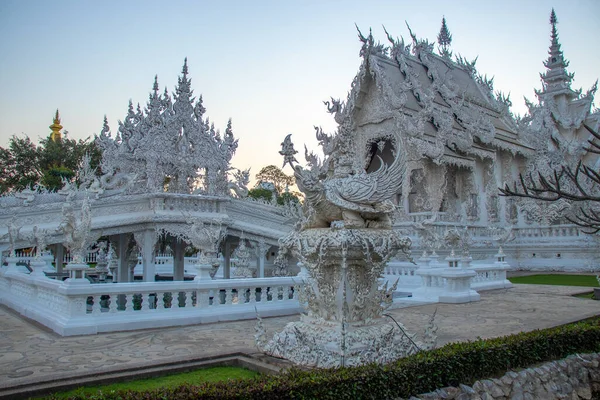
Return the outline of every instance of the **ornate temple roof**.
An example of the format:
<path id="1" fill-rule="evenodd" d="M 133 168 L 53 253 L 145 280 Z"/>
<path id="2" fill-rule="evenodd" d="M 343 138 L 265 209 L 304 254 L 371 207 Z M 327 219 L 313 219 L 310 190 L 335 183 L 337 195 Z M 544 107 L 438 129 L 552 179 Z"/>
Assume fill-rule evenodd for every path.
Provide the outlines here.
<path id="1" fill-rule="evenodd" d="M 202 103 L 202 95 L 196 101 L 191 88 L 191 81 L 188 77 L 188 68 L 186 59 L 172 100 L 167 90 L 161 96 L 156 76 L 146 107 L 143 111 L 139 105 L 135 111 L 131 100 L 125 120 L 119 122 L 119 129 L 113 139 L 106 118 L 98 141 L 103 150 L 102 171 L 138 174 L 138 180 L 145 181 L 146 190 L 162 192 L 167 185 L 169 193 L 190 193 L 197 189 L 206 194 L 225 194 L 227 190 L 227 172 L 230 168 L 230 161 L 237 148 L 238 142 L 233 135 L 230 120 L 222 137 L 208 118 L 204 118 L 205 109 Z"/>
<path id="2" fill-rule="evenodd" d="M 494 158 L 494 149 L 503 149 L 515 154 L 530 155 L 534 150 L 520 138 L 516 121 L 509 109 L 511 105 L 510 99 L 499 92 L 494 94 L 492 79 L 478 75 L 475 68 L 475 61 L 469 62 L 459 56 L 452 60 L 450 48 L 451 36 L 444 20 L 439 36 L 443 39 L 439 48 L 441 54 L 434 54 L 434 44 L 418 38 L 411 32 L 412 44 L 406 44 L 402 38 L 394 40 L 388 33 L 389 47 L 375 42 L 371 33 L 366 37 L 359 31 L 359 37 L 362 43 L 360 54 L 363 58 L 363 62 L 353 84 L 346 103 L 334 110 L 338 124 L 347 117 L 359 126 L 393 120 L 400 133 L 408 137 L 413 142 L 421 142 L 417 147 L 430 149 L 422 153 L 437 163 L 453 163 L 469 168 L 475 158 Z"/>

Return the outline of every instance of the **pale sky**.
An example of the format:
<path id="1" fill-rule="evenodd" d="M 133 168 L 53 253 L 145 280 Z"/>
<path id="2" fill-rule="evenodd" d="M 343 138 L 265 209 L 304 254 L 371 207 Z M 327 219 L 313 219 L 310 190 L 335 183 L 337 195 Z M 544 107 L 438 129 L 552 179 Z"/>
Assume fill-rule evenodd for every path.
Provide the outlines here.
<path id="1" fill-rule="evenodd" d="M 0 146 L 6 146 L 11 135 L 28 135 L 36 142 L 47 135 L 56 109 L 60 110 L 63 125 L 71 137 L 84 138 L 99 133 L 106 114 L 114 135 L 119 120 L 125 117 L 129 99 L 144 106 L 156 73 L 161 87 L 173 92 L 184 58 L 188 58 L 190 76 L 195 95 L 203 95 L 206 114 L 223 131 L 230 116 L 240 145 L 232 164 L 239 168 L 252 167 L 252 176 L 264 166 L 271 164 L 281 165 L 280 142 L 290 132 L 297 149 L 316 147 L 313 125 L 321 125 L 327 133 L 335 130 L 335 123 L 321 102 L 331 97 L 345 99 L 361 61 L 355 23 L 367 34 L 371 26 L 376 40 L 387 43 L 382 24 L 393 35 L 410 40 L 405 20 L 418 37 L 435 41 L 444 15 L 453 38 L 452 50 L 470 60 L 478 56 L 477 68 L 480 73 L 495 77 L 495 89 L 511 94 L 514 113 L 525 114 L 523 95 L 534 101 L 534 88 L 541 88 L 539 76 L 550 44 L 549 14 L 553 6 L 558 16 L 559 39 L 566 58 L 570 61 L 569 72 L 575 72 L 574 88 L 589 89 L 600 76 L 600 1 L 596 0 L 410 1 L 311 1 L 282 0 L 278 1 L 118 1 L 0 0 L 0 122 Z"/>

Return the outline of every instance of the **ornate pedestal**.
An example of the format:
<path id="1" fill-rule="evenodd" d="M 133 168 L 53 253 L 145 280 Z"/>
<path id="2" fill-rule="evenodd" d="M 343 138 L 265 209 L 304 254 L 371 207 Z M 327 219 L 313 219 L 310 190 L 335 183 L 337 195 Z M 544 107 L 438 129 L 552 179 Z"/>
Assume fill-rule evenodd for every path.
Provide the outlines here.
<path id="1" fill-rule="evenodd" d="M 194 278 L 195 281 L 202 280 L 212 280 L 218 266 L 215 267 L 215 265 L 208 262 L 201 262 L 196 265 L 197 274 Z"/>
<path id="2" fill-rule="evenodd" d="M 64 284 L 71 285 L 91 285 L 90 281 L 85 277 L 85 272 L 91 270 L 87 264 L 79 263 L 70 263 L 65 269 L 70 273 L 70 277 L 64 281 Z"/>
<path id="3" fill-rule="evenodd" d="M 40 257 L 46 264 L 43 270 L 45 272 L 53 273 L 56 272 L 55 269 L 52 264 L 54 260 L 54 256 L 50 253 L 49 252 L 46 252 Z"/>
<path id="4" fill-rule="evenodd" d="M 28 273 L 29 271 L 25 266 L 21 265 L 17 265 L 17 263 L 20 259 L 16 257 L 10 256 L 5 258 L 5 259 L 7 263 L 7 267 L 5 271 L 5 273 Z"/>
<path id="5" fill-rule="evenodd" d="M 44 271 L 47 267 L 47 261 L 42 259 L 41 256 L 40 258 L 36 258 L 31 261 L 30 264 L 32 271 L 29 276 L 34 276 L 42 278 L 46 277 Z"/>
<path id="6" fill-rule="evenodd" d="M 385 264 L 398 250 L 407 251 L 411 241 L 406 237 L 401 237 L 390 229 L 338 229 L 316 228 L 292 233 L 283 240 L 283 244 L 292 249 L 308 271 L 304 288 L 300 294 L 300 301 L 305 303 L 305 313 L 299 322 L 290 323 L 268 343 L 259 333 L 257 341 L 266 353 L 288 359 L 297 364 L 321 367 L 333 367 L 347 365 L 358 365 L 373 362 L 386 362 L 418 351 L 416 344 L 398 329 L 396 325 L 382 318 L 383 303 L 392 303 L 391 290 L 379 289 L 378 280 Z"/>

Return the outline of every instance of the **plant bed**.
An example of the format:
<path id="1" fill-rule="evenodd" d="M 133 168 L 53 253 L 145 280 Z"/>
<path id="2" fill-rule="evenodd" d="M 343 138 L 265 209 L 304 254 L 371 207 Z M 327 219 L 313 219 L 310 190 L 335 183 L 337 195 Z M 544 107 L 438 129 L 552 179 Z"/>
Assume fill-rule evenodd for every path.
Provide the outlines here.
<path id="1" fill-rule="evenodd" d="M 553 328 L 522 333 L 498 338 L 449 344 L 441 348 L 400 359 L 387 365 L 370 364 L 365 366 L 331 369 L 318 369 L 307 371 L 296 369 L 275 376 L 261 376 L 254 379 L 212 383 L 187 384 L 174 388 L 162 388 L 144 392 L 122 391 L 94 398 L 99 399 L 199 399 L 285 399 L 316 398 L 320 399 L 405 398 L 422 393 L 427 393 L 443 387 L 456 386 L 462 383 L 468 385 L 478 380 L 501 375 L 512 369 L 525 368 L 542 362 L 561 359 L 571 354 L 600 351 L 600 320 L 595 318 L 588 320 Z M 72 399 L 86 398 L 76 396 Z"/>

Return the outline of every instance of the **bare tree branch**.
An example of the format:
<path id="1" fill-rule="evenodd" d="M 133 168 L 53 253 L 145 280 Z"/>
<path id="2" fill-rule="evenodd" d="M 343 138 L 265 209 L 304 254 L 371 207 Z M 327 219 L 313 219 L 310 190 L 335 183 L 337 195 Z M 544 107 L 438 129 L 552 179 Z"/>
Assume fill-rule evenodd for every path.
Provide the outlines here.
<path id="1" fill-rule="evenodd" d="M 575 213 L 575 215 L 566 217 L 570 222 L 584 228 L 583 232 L 589 234 L 596 234 L 600 232 L 600 214 L 598 210 L 600 206 L 600 170 L 597 171 L 586 165 L 580 160 L 574 169 L 564 165 L 548 174 L 538 172 L 536 179 L 531 172 L 526 178 L 520 173 L 518 181 L 513 183 L 512 188 L 507 184 L 499 189 L 502 196 L 526 198 L 550 202 L 562 199 L 574 202 L 581 202 L 582 204 Z M 593 136 L 588 142 L 585 150 L 591 153 L 600 154 L 600 144 L 595 142 L 595 138 L 600 142 L 600 134 L 588 128 Z"/>

